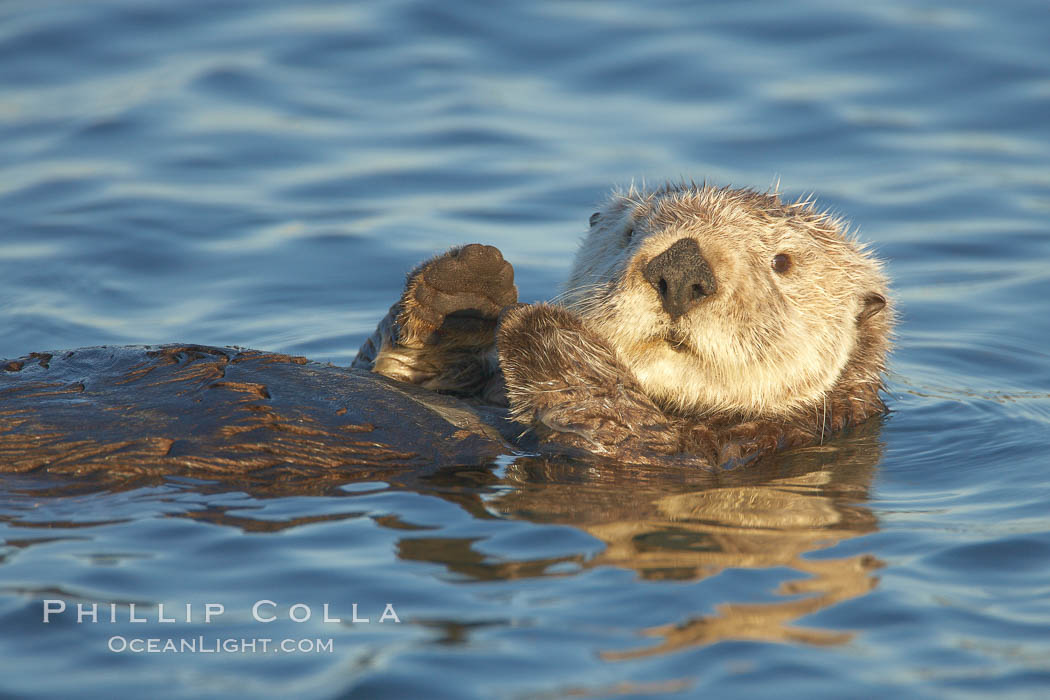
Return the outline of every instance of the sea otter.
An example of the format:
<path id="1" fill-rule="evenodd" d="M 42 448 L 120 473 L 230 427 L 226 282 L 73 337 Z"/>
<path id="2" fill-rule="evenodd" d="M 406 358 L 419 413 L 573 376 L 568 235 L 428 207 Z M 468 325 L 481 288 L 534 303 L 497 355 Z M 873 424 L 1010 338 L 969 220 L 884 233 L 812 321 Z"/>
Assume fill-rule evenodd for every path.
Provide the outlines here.
<path id="1" fill-rule="evenodd" d="M 879 393 L 894 320 L 881 263 L 848 232 L 842 220 L 815 209 L 810 199 L 785 204 L 777 194 L 688 183 L 614 192 L 601 210 L 593 215 L 562 295 L 552 303 L 517 305 L 512 269 L 496 248 L 474 244 L 454 249 L 417 267 L 409 276 L 405 292 L 360 351 L 353 366 L 438 391 L 509 405 L 511 417 L 529 427 L 542 444 L 643 462 L 670 457 L 713 465 L 746 460 L 777 449 L 819 442 L 832 433 L 886 410 Z"/>
<path id="2" fill-rule="evenodd" d="M 783 203 L 777 194 L 690 184 L 616 191 L 593 217 L 562 294 L 549 303 L 518 304 L 513 269 L 496 248 L 475 244 L 454 248 L 411 271 L 403 294 L 362 347 L 350 370 L 271 353 L 190 345 L 129 348 L 91 348 L 29 355 L 0 363 L 0 472 L 50 471 L 67 473 L 154 474 L 180 471 L 306 478 L 344 466 L 371 470 L 381 479 L 400 469 L 424 470 L 446 465 L 481 463 L 512 450 L 609 458 L 622 462 L 715 466 L 742 463 L 777 449 L 819 443 L 832 433 L 886 410 L 879 393 L 894 320 L 880 263 L 846 231 L 843 221 L 816 210 L 810 201 Z"/>

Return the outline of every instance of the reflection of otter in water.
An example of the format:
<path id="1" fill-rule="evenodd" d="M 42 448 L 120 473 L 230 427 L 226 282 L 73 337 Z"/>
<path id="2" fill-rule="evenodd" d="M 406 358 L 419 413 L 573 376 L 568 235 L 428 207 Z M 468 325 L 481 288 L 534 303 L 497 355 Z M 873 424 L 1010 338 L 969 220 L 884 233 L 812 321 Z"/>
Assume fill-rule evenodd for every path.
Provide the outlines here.
<path id="1" fill-rule="evenodd" d="M 636 650 L 603 653 L 610 660 L 632 658 L 730 639 L 836 644 L 849 640 L 851 633 L 796 627 L 797 619 L 869 592 L 878 582 L 872 572 L 882 565 L 870 555 L 810 559 L 807 554 L 876 530 L 877 520 L 864 505 L 875 467 L 881 457 L 877 422 L 869 424 L 825 446 L 798 450 L 773 462 L 760 462 L 750 468 L 726 471 L 682 470 L 663 465 L 628 465 L 589 460 L 579 463 L 531 458 L 518 458 L 499 483 L 516 487 L 485 500 L 484 508 L 518 520 L 572 525 L 604 542 L 604 550 L 589 559 L 581 555 L 529 561 L 490 560 L 472 549 L 477 538 L 458 540 L 438 539 L 425 533 L 403 538 L 398 551 L 404 558 L 437 562 L 470 579 L 494 580 L 553 575 L 568 563 L 584 568 L 612 566 L 634 570 L 644 579 L 684 581 L 706 579 L 729 569 L 792 569 L 806 576 L 780 584 L 778 593 L 791 597 L 781 602 L 748 603 L 732 600 L 732 592 L 715 609 L 675 624 L 647 628 L 644 634 L 662 639 L 657 645 Z M 483 507 L 464 505 L 484 517 Z"/>

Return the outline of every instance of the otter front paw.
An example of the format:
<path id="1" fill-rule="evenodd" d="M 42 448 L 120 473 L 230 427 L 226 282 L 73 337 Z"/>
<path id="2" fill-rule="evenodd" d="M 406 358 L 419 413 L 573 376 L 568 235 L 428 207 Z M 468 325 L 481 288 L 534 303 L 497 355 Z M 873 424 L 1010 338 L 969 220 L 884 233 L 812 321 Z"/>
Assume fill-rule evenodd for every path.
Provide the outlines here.
<path id="1" fill-rule="evenodd" d="M 449 251 L 443 255 L 423 263 L 410 274 L 397 319 L 398 327 L 398 341 L 403 344 L 417 343 L 466 348 L 483 348 L 493 343 L 496 325 L 501 310 L 517 301 L 513 269 L 496 247 L 478 244 L 469 244 Z"/>
<path id="2" fill-rule="evenodd" d="M 498 333 L 498 348 L 512 414 L 517 420 L 530 424 L 542 442 L 553 442 L 628 459 L 644 459 L 645 453 L 670 454 L 678 450 L 677 430 L 641 390 L 632 374 L 617 358 L 612 348 L 571 312 L 550 304 L 510 306 L 504 313 Z"/>

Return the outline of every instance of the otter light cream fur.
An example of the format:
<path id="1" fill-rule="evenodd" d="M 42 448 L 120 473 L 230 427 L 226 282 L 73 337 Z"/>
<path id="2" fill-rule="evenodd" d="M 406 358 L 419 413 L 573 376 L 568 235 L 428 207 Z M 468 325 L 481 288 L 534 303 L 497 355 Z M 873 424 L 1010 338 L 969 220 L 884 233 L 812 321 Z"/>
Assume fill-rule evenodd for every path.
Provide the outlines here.
<path id="1" fill-rule="evenodd" d="M 842 221 L 816 210 L 808 200 L 785 204 L 775 195 L 706 186 L 668 186 L 654 191 L 631 189 L 615 193 L 593 219 L 594 223 L 580 248 L 561 301 L 615 348 L 617 355 L 657 404 L 678 413 L 714 414 L 731 411 L 747 417 L 769 417 L 795 413 L 817 403 L 836 384 L 857 347 L 860 328 L 856 318 L 889 293 L 880 263 L 847 232 Z M 644 263 L 682 238 L 695 239 L 717 278 L 718 292 L 676 322 L 661 311 L 659 299 L 641 273 Z M 790 269 L 777 273 L 772 263 L 777 255 L 788 255 Z M 881 361 L 865 369 L 873 382 L 883 369 Z"/>

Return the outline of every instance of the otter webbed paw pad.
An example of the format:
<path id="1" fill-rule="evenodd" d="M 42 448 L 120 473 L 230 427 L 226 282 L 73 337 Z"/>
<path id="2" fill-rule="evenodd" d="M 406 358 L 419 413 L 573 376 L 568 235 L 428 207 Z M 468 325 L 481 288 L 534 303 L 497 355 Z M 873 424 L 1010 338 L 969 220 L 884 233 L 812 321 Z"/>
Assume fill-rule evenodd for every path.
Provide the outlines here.
<path id="1" fill-rule="evenodd" d="M 412 273 L 402 304 L 401 327 L 412 336 L 427 343 L 447 342 L 466 345 L 486 345 L 492 343 L 497 320 L 501 310 L 517 301 L 513 269 L 495 246 L 471 244 L 453 250 L 424 264 Z"/>

